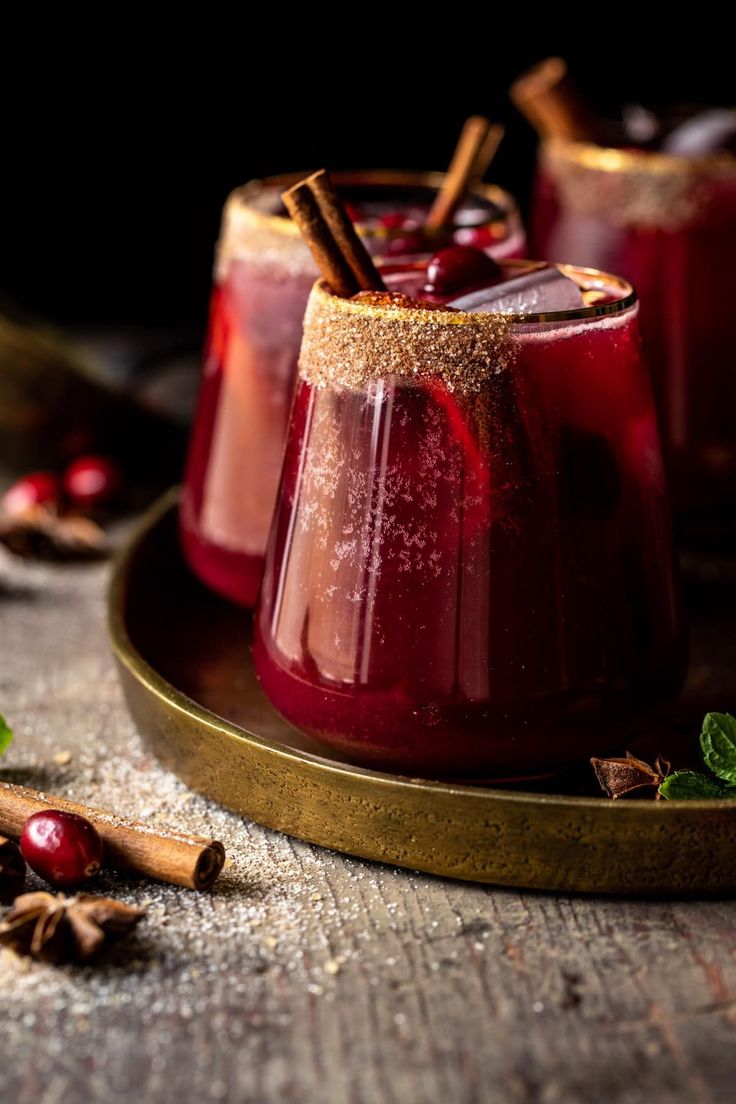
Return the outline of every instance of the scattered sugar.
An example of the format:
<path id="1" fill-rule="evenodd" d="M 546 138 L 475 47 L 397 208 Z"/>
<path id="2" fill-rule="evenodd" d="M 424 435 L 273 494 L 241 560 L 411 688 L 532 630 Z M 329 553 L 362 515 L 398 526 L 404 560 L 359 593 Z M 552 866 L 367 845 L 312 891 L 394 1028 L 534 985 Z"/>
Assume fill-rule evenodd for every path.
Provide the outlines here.
<path id="1" fill-rule="evenodd" d="M 248 1047 L 257 1033 L 277 1035 L 282 1028 L 300 1029 L 306 1000 L 326 1009 L 343 988 L 355 993 L 356 1002 L 375 999 L 383 988 L 390 1015 L 403 1016 L 405 978 L 421 967 L 443 984 L 450 950 L 440 952 L 439 942 L 454 936 L 455 924 L 436 924 L 438 894 L 448 893 L 461 914 L 486 907 L 486 888 L 445 886 L 438 880 L 337 855 L 262 828 L 192 792 L 159 765 L 141 743 L 125 709 L 104 634 L 103 569 L 19 568 L 0 557 L 0 590 L 12 596 L 2 609 L 4 637 L 13 644 L 2 649 L 2 707 L 16 731 L 16 740 L 3 759 L 0 778 L 111 811 L 111 817 L 146 821 L 152 831 L 213 837 L 223 842 L 230 861 L 210 895 L 107 872 L 96 881 L 94 890 L 147 909 L 143 923 L 94 967 L 53 967 L 0 951 L 0 1001 L 5 1062 L 0 1064 L 0 1098 L 8 1077 L 31 1068 L 48 1091 L 43 1101 L 61 1101 L 70 1081 L 84 1074 L 91 1099 L 127 1099 L 126 1075 L 118 1056 L 131 1054 L 131 1037 L 150 1084 L 170 1073 L 172 1057 L 205 1033 L 222 1049 Z M 215 1099 L 219 1069 L 196 1099 Z M 62 749 L 71 757 L 62 767 L 55 759 Z M 28 888 L 42 887 L 31 875 Z M 432 964 L 423 958 L 431 945 Z"/>
<path id="2" fill-rule="evenodd" d="M 63 1052 L 66 1040 L 79 1038 L 107 1009 L 128 1005 L 144 1027 L 164 1017 L 191 1018 L 210 1014 L 214 990 L 220 1008 L 245 1002 L 269 980 L 285 974 L 305 992 L 316 985 L 328 996 L 338 970 L 347 967 L 329 948 L 345 924 L 358 927 L 364 914 L 364 891 L 351 893 L 349 887 L 363 876 L 365 864 L 351 863 L 339 904 L 325 885 L 339 858 L 251 823 L 192 792 L 157 764 L 141 743 L 124 708 L 105 637 L 102 569 L 90 568 L 83 573 L 39 566 L 23 567 L 4 559 L 0 565 L 0 585 L 10 594 L 38 593 L 38 602 L 11 601 L 2 610 L 15 645 L 4 652 L 3 706 L 15 728 L 16 739 L 3 760 L 0 778 L 110 811 L 111 821 L 142 820 L 151 832 L 212 837 L 223 841 L 230 860 L 210 895 L 105 871 L 93 889 L 147 909 L 146 918 L 133 935 L 119 943 L 97 967 L 54 967 L 18 957 L 5 949 L 0 956 L 0 990 L 6 1046 L 19 1054 L 33 1042 L 28 1034 L 38 1007 L 44 1007 L 44 1022 L 54 1028 L 47 1045 Z M 57 652 L 45 645 L 43 662 L 31 665 L 26 660 L 39 629 L 34 618 L 41 601 L 64 636 L 65 647 Z M 99 578 L 99 588 L 90 596 L 90 575 Z M 30 874 L 27 888 L 42 888 L 42 883 Z"/>

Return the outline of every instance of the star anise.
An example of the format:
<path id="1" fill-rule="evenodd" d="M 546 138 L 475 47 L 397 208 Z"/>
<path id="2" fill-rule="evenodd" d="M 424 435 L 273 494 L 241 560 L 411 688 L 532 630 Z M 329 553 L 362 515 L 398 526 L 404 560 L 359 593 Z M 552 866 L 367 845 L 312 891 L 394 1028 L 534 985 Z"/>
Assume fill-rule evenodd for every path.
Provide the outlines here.
<path id="1" fill-rule="evenodd" d="M 144 915 L 144 910 L 129 906 L 113 899 L 83 894 L 71 897 L 43 892 L 34 892 L 17 897 L 11 909 L 0 926 L 0 943 L 11 947 L 17 952 L 34 958 L 57 963 L 70 961 L 87 962 L 95 957 L 109 938 L 124 935 L 134 927 Z"/>
<path id="2" fill-rule="evenodd" d="M 622 758 L 617 757 L 604 759 L 592 758 L 591 762 L 599 784 L 609 797 L 617 799 L 635 791 L 649 787 L 654 791 L 652 795 L 659 799 L 658 787 L 671 771 L 671 764 L 658 755 L 654 767 L 628 753 Z"/>
<path id="3" fill-rule="evenodd" d="M 52 560 L 97 559 L 105 557 L 109 552 L 107 538 L 101 527 L 88 518 L 72 515 L 59 516 L 52 510 L 37 504 L 21 512 L 0 516 L 0 542 L 16 555 L 26 558 Z"/>
<path id="4" fill-rule="evenodd" d="M 26 864 L 17 845 L 12 841 L 0 836 L 0 902 L 7 903 L 11 901 L 22 887 L 25 880 L 26 870 Z"/>

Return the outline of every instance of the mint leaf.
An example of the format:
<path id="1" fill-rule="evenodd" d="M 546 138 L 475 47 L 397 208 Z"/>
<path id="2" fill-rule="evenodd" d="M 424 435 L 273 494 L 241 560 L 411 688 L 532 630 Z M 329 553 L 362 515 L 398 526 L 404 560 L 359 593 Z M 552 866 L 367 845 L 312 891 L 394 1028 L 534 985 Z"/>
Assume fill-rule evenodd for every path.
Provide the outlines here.
<path id="1" fill-rule="evenodd" d="M 13 737 L 12 731 L 2 715 L 0 713 L 0 754 L 4 753 L 7 749 L 12 741 Z"/>
<path id="2" fill-rule="evenodd" d="M 679 771 L 671 774 L 660 784 L 658 793 L 663 797 L 670 800 L 713 799 L 736 796 L 736 789 L 725 785 L 717 779 L 713 779 L 701 773 L 686 771 Z"/>
<path id="3" fill-rule="evenodd" d="M 719 778 L 728 783 L 736 784 L 736 718 L 729 714 L 710 712 L 704 718 L 700 741 L 704 761 L 707 767 Z"/>

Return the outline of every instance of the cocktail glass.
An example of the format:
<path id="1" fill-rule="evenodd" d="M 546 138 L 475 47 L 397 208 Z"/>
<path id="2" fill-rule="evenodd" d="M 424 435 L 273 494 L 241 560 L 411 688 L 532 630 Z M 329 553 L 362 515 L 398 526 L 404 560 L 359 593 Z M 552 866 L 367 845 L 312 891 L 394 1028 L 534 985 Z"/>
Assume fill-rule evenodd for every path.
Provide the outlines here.
<path id="1" fill-rule="evenodd" d="M 208 586 L 232 600 L 250 607 L 255 601 L 277 487 L 306 301 L 317 271 L 305 244 L 281 205 L 281 190 L 301 177 L 292 176 L 251 183 L 233 193 L 226 204 L 218 252 L 210 324 L 204 358 L 203 375 L 186 470 L 180 514 L 182 546 L 190 566 Z M 382 257 L 431 252 L 447 240 L 482 248 L 495 257 L 524 256 L 525 238 L 516 206 L 510 195 L 493 186 L 479 185 L 460 206 L 451 230 L 425 235 L 420 229 L 445 174 L 371 172 L 335 174 L 334 179 L 348 203 L 371 252 Z"/>
<path id="2" fill-rule="evenodd" d="M 682 672 L 682 643 L 673 575 L 666 489 L 650 385 L 641 354 L 635 293 L 626 281 L 602 273 L 558 266 L 575 288 L 577 308 L 533 313 L 495 313 L 479 294 L 452 300 L 480 313 L 443 309 L 440 295 L 433 305 L 379 291 L 341 300 L 318 282 L 310 299 L 282 478 L 256 618 L 254 651 L 257 674 L 271 701 L 288 720 L 352 761 L 416 775 L 509 778 L 550 773 L 586 755 L 601 754 L 630 737 L 649 710 L 676 689 Z M 425 298 L 426 265 L 416 264 L 382 272 L 392 291 Z M 509 288 L 552 267 L 525 262 L 502 263 Z"/>
<path id="3" fill-rule="evenodd" d="M 690 538 L 710 540 L 734 522 L 736 495 L 736 439 L 731 412 L 736 405 L 736 350 L 731 313 L 732 274 L 736 249 L 736 156 L 725 153 L 694 157 L 555 139 L 542 144 L 532 228 L 534 251 L 544 258 L 610 269 L 633 281 L 640 296 L 642 330 L 654 384 L 665 451 L 671 467 L 674 506 Z"/>

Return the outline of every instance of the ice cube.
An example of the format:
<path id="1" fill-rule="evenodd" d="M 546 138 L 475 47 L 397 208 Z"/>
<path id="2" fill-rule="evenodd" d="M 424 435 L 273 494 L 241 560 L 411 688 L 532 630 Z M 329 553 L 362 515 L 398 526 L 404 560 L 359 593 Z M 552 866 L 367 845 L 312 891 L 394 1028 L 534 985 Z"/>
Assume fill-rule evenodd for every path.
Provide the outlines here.
<path id="1" fill-rule="evenodd" d="M 692 157 L 704 155 L 720 151 L 734 151 L 736 147 L 736 110 L 723 108 L 713 108 L 698 113 L 673 129 L 662 144 L 662 149 L 672 154 Z"/>
<path id="2" fill-rule="evenodd" d="M 562 274 L 557 267 L 551 266 L 514 277 L 452 300 L 448 305 L 472 313 L 490 312 L 509 313 L 540 313 L 575 310 L 585 306 L 580 288 L 570 279 Z"/>

